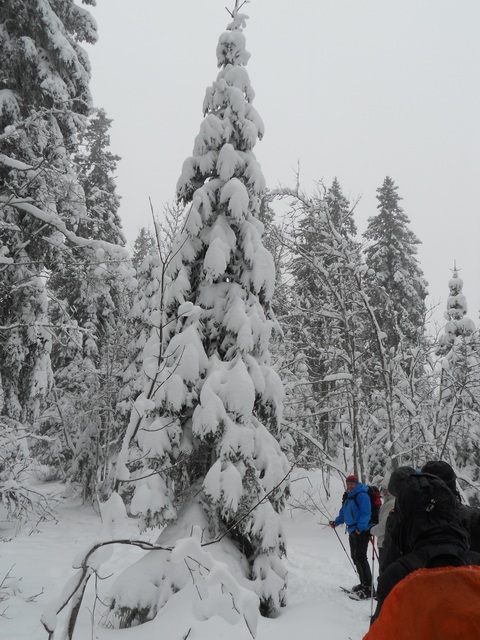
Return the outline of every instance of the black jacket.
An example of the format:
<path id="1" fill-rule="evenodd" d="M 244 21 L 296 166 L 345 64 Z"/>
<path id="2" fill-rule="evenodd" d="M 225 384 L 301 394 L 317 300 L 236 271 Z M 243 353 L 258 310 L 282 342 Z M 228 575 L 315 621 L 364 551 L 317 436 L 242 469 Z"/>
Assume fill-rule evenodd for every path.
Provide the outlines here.
<path id="1" fill-rule="evenodd" d="M 415 543 L 414 549 L 388 566 L 379 578 L 377 592 L 377 608 L 372 618 L 372 622 L 378 617 L 384 601 L 390 592 L 398 582 L 416 569 L 440 566 L 480 565 L 480 554 L 468 549 L 468 537 L 464 529 L 452 524 L 432 528 L 419 538 Z"/>
<path id="2" fill-rule="evenodd" d="M 470 551 L 480 552 L 480 508 L 466 505 L 459 503 L 459 516 L 460 524 L 465 528 L 469 535 L 470 541 Z"/>

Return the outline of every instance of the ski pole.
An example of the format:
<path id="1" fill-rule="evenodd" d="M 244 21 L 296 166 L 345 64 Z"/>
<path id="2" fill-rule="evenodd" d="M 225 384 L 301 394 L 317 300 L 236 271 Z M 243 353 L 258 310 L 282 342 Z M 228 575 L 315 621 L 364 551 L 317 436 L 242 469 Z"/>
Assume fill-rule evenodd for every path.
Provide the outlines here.
<path id="1" fill-rule="evenodd" d="M 344 545 L 335 527 L 333 527 L 337 537 L 345 553 L 348 558 L 353 569 L 358 578 L 360 579 L 359 576 L 358 572 L 353 562 Z"/>
<path id="2" fill-rule="evenodd" d="M 372 619 L 373 615 L 373 610 L 374 588 L 374 577 L 375 557 L 376 553 L 374 537 L 370 535 L 370 539 L 372 546 L 372 574 L 371 595 L 371 605 L 370 620 Z"/>

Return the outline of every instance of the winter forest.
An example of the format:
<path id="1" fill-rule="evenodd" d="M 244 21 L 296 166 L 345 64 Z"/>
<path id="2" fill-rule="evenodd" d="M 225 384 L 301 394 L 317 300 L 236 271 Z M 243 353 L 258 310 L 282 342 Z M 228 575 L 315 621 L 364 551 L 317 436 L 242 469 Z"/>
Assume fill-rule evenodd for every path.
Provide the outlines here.
<path id="1" fill-rule="evenodd" d="M 197 110 L 204 115 L 190 155 L 178 169 L 177 191 L 149 227 L 142 227 L 130 251 L 123 231 L 115 175 L 120 159 L 110 145 L 110 119 L 89 91 L 91 66 L 83 44 L 97 41 L 97 27 L 88 7 L 93 0 L 3 0 L 0 13 L 0 559 L 0 638 L 10 639 L 21 618 L 33 620 L 26 640 L 92 638 L 138 640 L 162 631 L 166 640 L 221 638 L 279 638 L 279 623 L 302 638 L 361 638 L 368 626 L 366 609 L 347 603 L 349 611 L 362 611 L 361 623 L 334 630 L 322 615 L 308 632 L 309 608 L 289 622 L 290 587 L 293 575 L 293 602 L 301 602 L 310 560 L 295 547 L 291 556 L 289 530 L 320 559 L 326 583 L 338 585 L 342 569 L 328 563 L 338 543 L 319 527 L 338 507 L 344 477 L 353 472 L 366 484 L 377 483 L 400 465 L 422 466 L 429 459 L 446 459 L 455 470 L 464 501 L 479 507 L 480 467 L 480 333 L 469 317 L 459 270 L 453 263 L 444 326 L 438 335 L 429 329 L 428 286 L 416 251 L 422 240 L 415 235 L 394 176 L 386 175 L 376 192 L 377 206 L 364 233 L 358 234 L 355 207 L 339 180 L 305 191 L 299 174 L 290 186 L 267 185 L 253 149 L 265 130 L 248 74 L 246 2 L 230 3 L 225 29 L 215 44 L 218 67 Z M 28 544 L 36 545 L 32 569 L 50 576 L 50 586 L 35 593 L 18 563 Z M 51 573 L 38 563 L 41 535 L 69 561 L 69 572 Z M 317 597 L 325 598 L 323 582 Z"/>

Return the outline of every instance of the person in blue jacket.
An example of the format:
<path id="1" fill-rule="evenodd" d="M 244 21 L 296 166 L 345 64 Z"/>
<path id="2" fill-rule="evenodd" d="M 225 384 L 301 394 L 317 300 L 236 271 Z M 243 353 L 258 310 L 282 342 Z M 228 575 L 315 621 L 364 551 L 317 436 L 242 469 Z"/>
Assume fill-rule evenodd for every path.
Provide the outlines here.
<path id="1" fill-rule="evenodd" d="M 333 528 L 345 523 L 349 535 L 350 551 L 352 560 L 356 568 L 360 580 L 360 584 L 353 586 L 352 591 L 357 593 L 360 598 L 371 598 L 372 578 L 370 566 L 367 557 L 367 553 L 370 537 L 371 503 L 368 491 L 368 487 L 359 482 L 357 476 L 349 475 L 346 479 L 346 492 L 344 496 L 343 503 L 337 518 L 328 524 Z"/>

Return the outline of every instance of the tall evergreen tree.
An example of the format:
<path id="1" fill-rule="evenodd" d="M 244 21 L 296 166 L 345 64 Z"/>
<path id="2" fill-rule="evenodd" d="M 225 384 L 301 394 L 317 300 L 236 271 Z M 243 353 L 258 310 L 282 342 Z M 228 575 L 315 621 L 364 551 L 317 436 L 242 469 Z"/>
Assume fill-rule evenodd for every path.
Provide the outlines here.
<path id="1" fill-rule="evenodd" d="M 356 228 L 351 207 L 342 192 L 339 182 L 336 178 L 324 196 L 320 193 L 310 199 L 300 195 L 292 201 L 293 228 L 291 235 L 294 241 L 291 247 L 292 260 L 289 268 L 292 275 L 292 288 L 295 305 L 286 324 L 286 330 L 291 351 L 295 354 L 300 377 L 289 400 L 295 402 L 291 417 L 296 427 L 300 426 L 308 431 L 321 443 L 324 450 L 332 454 L 332 435 L 336 425 L 341 422 L 338 406 L 345 406 L 345 398 L 340 398 L 345 382 L 331 377 L 345 370 L 344 340 L 348 339 L 343 322 L 347 322 L 349 331 L 353 331 L 351 311 L 346 312 L 347 298 L 353 303 L 356 297 L 351 268 L 346 262 L 347 254 L 352 257 L 356 253 L 355 264 L 359 261 L 360 249 L 354 238 Z"/>
<path id="2" fill-rule="evenodd" d="M 0 375 L 4 395 L 2 413 L 23 423 L 38 426 L 37 419 L 54 380 L 65 392 L 54 397 L 57 404 L 66 401 L 73 420 L 83 415 L 83 425 L 72 438 L 65 437 L 63 445 L 69 456 L 79 452 L 77 445 L 97 420 L 103 423 L 104 415 L 111 415 L 114 394 L 106 390 L 105 375 L 113 382 L 111 349 L 121 344 L 113 320 L 116 310 L 121 308 L 125 283 L 130 275 L 123 263 L 127 255 L 117 213 L 118 205 L 112 174 L 117 158 L 107 151 L 109 122 L 100 111 L 88 121 L 92 106 L 89 89 L 90 67 L 87 55 L 80 42 L 94 43 L 97 37 L 95 22 L 88 12 L 70 0 L 59 2 L 4 0 L 0 14 L 0 141 L 0 249 L 1 255 L 0 304 Z M 90 476 L 96 475 L 98 449 L 88 466 Z M 62 433 L 66 433 L 65 412 L 60 411 L 55 420 L 63 422 Z M 40 429 L 52 426 L 50 421 L 42 420 Z M 94 4 L 94 0 L 84 0 L 84 4 Z"/>
<path id="3" fill-rule="evenodd" d="M 367 324 L 364 338 L 367 352 L 370 357 L 365 369 L 364 384 L 366 397 L 370 399 L 368 412 L 371 417 L 373 438 L 381 442 L 384 423 L 389 424 L 388 447 L 371 452 L 369 466 L 381 472 L 391 454 L 391 465 L 399 464 L 399 455 L 402 445 L 397 433 L 405 432 L 418 437 L 410 432 L 412 421 L 408 408 L 411 404 L 399 401 L 395 396 L 400 386 L 407 391 L 406 379 L 419 385 L 423 378 L 425 361 L 418 358 L 418 353 L 424 353 L 427 284 L 416 256 L 419 241 L 409 227 L 409 220 L 400 205 L 401 198 L 398 193 L 398 188 L 390 177 L 386 177 L 381 187 L 377 190 L 378 214 L 370 218 L 364 236 L 366 240 L 365 259 L 367 267 L 364 280 L 370 303 L 376 317 L 376 323 Z M 419 395 L 410 385 L 410 394 Z"/>
<path id="4" fill-rule="evenodd" d="M 147 465 L 132 501 L 132 510 L 143 514 L 146 525 L 177 520 L 178 530 L 168 526 L 165 535 L 170 541 L 182 535 L 186 513 L 204 528 L 204 541 L 226 534 L 243 558 L 238 566 L 260 598 L 262 612 L 269 615 L 285 602 L 286 572 L 280 559 L 286 547 L 277 513 L 284 505 L 288 464 L 274 436 L 281 419 L 283 390 L 280 380 L 270 365 L 268 342 L 272 326 L 270 306 L 275 277 L 272 255 L 262 245 L 263 224 L 258 220 L 259 203 L 266 184 L 252 149 L 263 133 L 263 123 L 252 104 L 254 95 L 245 66 L 249 58 L 243 33 L 246 17 L 235 7 L 228 30 L 220 36 L 217 48 L 219 73 L 216 81 L 207 90 L 203 107 L 205 116 L 195 141 L 193 155 L 185 161 L 177 189 L 178 197 L 187 207 L 184 228 L 176 238 L 166 272 L 168 280 L 164 296 L 162 314 L 144 351 L 144 368 L 148 383 L 135 404 L 119 465 L 119 476 L 125 478 L 126 446 L 136 438 Z M 121 586 L 116 586 L 115 606 L 125 625 L 153 617 L 159 606 L 163 569 L 158 569 L 159 575 L 151 576 L 151 595 L 147 604 Z"/>
<path id="5" fill-rule="evenodd" d="M 336 183 L 323 199 L 317 194 L 310 198 L 298 190 L 280 189 L 278 195 L 289 198 L 294 222 L 294 231 L 284 237 L 293 257 L 292 264 L 293 288 L 297 297 L 297 304 L 285 331 L 291 350 L 297 353 L 287 387 L 293 389 L 288 400 L 296 402 L 288 418 L 295 434 L 300 424 L 304 427 L 301 433 L 302 443 L 308 443 L 302 452 L 314 457 L 315 463 L 342 465 L 346 470 L 353 469 L 366 480 L 378 474 L 378 470 L 366 463 L 376 447 L 371 432 L 364 382 L 368 364 L 367 351 L 364 345 L 365 327 L 370 325 L 372 334 L 377 341 L 378 354 L 376 365 L 380 371 L 385 371 L 387 366 L 378 323 L 364 286 L 365 267 L 363 263 L 360 244 L 349 234 L 349 230 L 356 231 L 351 210 Z M 379 394 L 387 397 L 388 378 L 381 376 Z M 386 421 L 388 428 L 385 432 L 394 440 L 393 423 L 390 412 Z"/>
<path id="6" fill-rule="evenodd" d="M 101 246 L 85 251 L 66 239 L 65 245 L 68 250 L 57 260 L 55 269 L 48 281 L 48 288 L 53 294 L 49 312 L 54 324 L 63 328 L 56 331 L 58 338 L 52 352 L 55 388 L 53 396 L 56 412 L 53 429 L 61 422 L 60 439 L 63 443 L 68 477 L 81 485 L 85 497 L 91 497 L 108 475 L 109 457 L 114 448 L 113 442 L 118 443 L 126 424 L 115 415 L 121 383 L 121 375 L 127 344 L 127 330 L 126 319 L 130 303 L 131 290 L 135 283 L 128 261 L 114 257 Z M 94 110 L 80 138 L 80 143 L 73 158 L 74 166 L 85 196 L 86 214 L 79 220 L 76 230 L 77 237 L 123 246 L 125 241 L 118 212 L 120 203 L 114 180 L 119 157 L 110 152 L 108 130 L 111 122 L 102 110 Z M 70 318 L 70 323 L 63 322 L 64 315 Z M 43 420 L 44 429 L 50 423 Z"/>
<path id="7" fill-rule="evenodd" d="M 404 347 L 417 346 L 419 337 L 423 335 L 426 311 L 425 300 L 427 293 L 427 285 L 417 258 L 417 245 L 421 243 L 409 228 L 410 220 L 399 205 L 401 198 L 398 194 L 398 188 L 388 175 L 377 192 L 379 214 L 370 218 L 364 236 L 368 243 L 365 252 L 365 259 L 369 270 L 366 280 L 372 303 L 377 312 L 380 327 L 386 335 L 385 344 L 387 348 L 397 348 L 402 340 Z"/>
<path id="8" fill-rule="evenodd" d="M 87 252 L 65 239 L 65 251 L 56 260 L 55 268 L 48 281 L 48 286 L 55 296 L 52 302 L 52 316 L 67 312 L 80 331 L 82 357 L 87 358 L 93 363 L 97 363 L 101 344 L 108 342 L 106 336 L 118 319 L 124 318 L 120 311 L 125 304 L 125 284 L 133 274 L 128 272 L 129 264 L 123 259 L 115 261 L 101 245 Z M 73 164 L 84 195 L 85 212 L 76 225 L 76 236 L 86 240 L 100 240 L 120 247 L 126 245 L 118 212 L 120 201 L 114 180 L 119 158 L 109 151 L 110 138 L 107 132 L 111 123 L 103 110 L 93 110 L 85 129 L 80 135 L 80 142 L 72 159 Z M 60 345 L 53 357 L 55 370 L 62 369 L 66 349 Z M 67 351 L 66 362 L 71 360 L 68 354 L 75 350 L 75 346 L 68 345 L 69 331 L 67 325 L 66 332 Z M 78 344 L 77 331 L 72 339 Z M 56 305 L 60 301 L 63 303 L 60 310 Z"/>
<path id="9" fill-rule="evenodd" d="M 82 222 L 83 228 L 78 228 L 78 233 L 84 237 L 99 238 L 113 244 L 125 246 L 125 239 L 119 214 L 120 198 L 117 193 L 115 181 L 117 166 L 120 157 L 110 152 L 110 140 L 109 131 L 112 121 L 107 116 L 103 109 L 94 109 L 89 117 L 87 128 L 82 132 L 74 159 L 77 174 L 84 191 L 87 216 Z"/>

